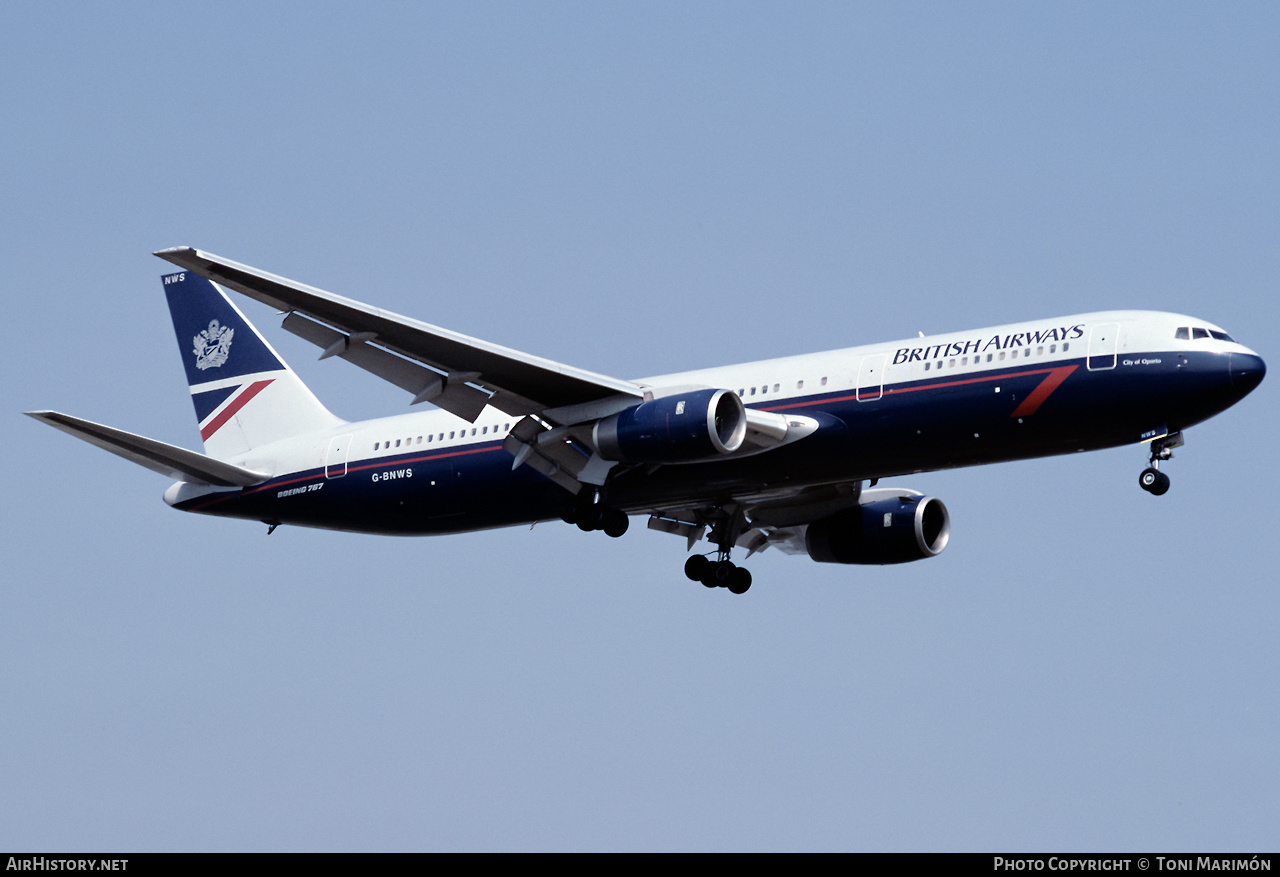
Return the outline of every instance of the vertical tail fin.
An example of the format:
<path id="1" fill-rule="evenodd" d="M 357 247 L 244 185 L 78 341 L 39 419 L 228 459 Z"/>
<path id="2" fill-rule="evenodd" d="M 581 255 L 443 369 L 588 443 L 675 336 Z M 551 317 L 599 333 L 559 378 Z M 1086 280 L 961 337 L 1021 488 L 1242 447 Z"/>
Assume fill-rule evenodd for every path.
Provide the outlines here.
<path id="1" fill-rule="evenodd" d="M 226 460 L 276 440 L 340 425 L 342 421 L 327 410 L 220 289 L 210 281 L 189 271 L 163 275 L 163 282 L 206 453 L 215 459 Z"/>

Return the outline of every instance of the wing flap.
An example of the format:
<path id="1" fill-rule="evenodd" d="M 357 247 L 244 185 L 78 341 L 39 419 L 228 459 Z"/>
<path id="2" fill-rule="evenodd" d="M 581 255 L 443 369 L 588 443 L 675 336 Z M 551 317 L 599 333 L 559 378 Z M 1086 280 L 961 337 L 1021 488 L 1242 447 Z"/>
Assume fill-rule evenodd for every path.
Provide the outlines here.
<path id="1" fill-rule="evenodd" d="M 371 332 L 380 346 L 445 373 L 475 374 L 464 383 L 473 383 L 495 393 L 495 404 L 502 408 L 499 397 L 506 395 L 510 404 L 532 403 L 540 410 L 580 405 L 620 394 L 642 400 L 644 391 L 633 383 L 579 369 L 437 327 L 187 247 L 159 250 L 155 255 L 283 311 L 296 312 L 326 324 L 351 337 Z"/>
<path id="2" fill-rule="evenodd" d="M 372 344 L 376 336 L 350 336 L 293 312 L 284 319 L 282 328 L 324 349 L 321 358 L 337 356 L 373 374 L 414 395 L 413 404 L 427 401 L 473 423 L 487 405 L 495 402 L 489 394 L 465 383 L 475 375 L 437 371 Z"/>
<path id="3" fill-rule="evenodd" d="M 514 457 L 513 469 L 526 465 L 548 478 L 567 491 L 576 495 L 582 487 L 580 476 L 590 461 L 590 454 L 582 452 L 567 436 L 565 427 L 559 427 L 549 430 L 531 417 L 524 417 L 509 433 L 503 443 L 504 449 Z"/>
<path id="4" fill-rule="evenodd" d="M 194 483 L 215 486 L 249 486 L 268 480 L 270 474 L 238 467 L 183 448 L 54 411 L 31 411 L 26 414 L 53 427 L 144 467 L 169 477 Z"/>

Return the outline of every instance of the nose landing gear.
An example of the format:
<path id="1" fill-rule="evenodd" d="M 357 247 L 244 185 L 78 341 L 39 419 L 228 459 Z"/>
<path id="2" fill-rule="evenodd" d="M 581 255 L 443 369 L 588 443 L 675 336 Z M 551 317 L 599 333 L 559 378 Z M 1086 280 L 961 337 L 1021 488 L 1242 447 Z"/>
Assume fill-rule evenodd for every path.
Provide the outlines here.
<path id="1" fill-rule="evenodd" d="M 1159 466 L 1161 462 L 1172 458 L 1174 448 L 1182 446 L 1184 442 L 1181 432 L 1175 432 L 1152 441 L 1149 467 L 1143 470 L 1139 478 L 1139 483 L 1142 488 L 1153 495 L 1160 496 L 1166 493 L 1170 486 L 1170 479 L 1166 474 L 1160 471 Z"/>

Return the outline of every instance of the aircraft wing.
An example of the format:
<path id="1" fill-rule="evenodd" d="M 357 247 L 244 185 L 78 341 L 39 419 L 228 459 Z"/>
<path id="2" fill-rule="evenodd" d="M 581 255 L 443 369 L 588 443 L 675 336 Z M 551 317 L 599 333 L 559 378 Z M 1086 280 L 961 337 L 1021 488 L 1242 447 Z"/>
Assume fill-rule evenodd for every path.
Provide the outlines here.
<path id="1" fill-rule="evenodd" d="M 324 348 L 321 358 L 338 355 L 414 394 L 413 403 L 427 401 L 474 422 L 487 404 L 513 415 L 535 414 L 561 424 L 607 415 L 644 400 L 644 390 L 634 383 L 586 371 L 470 337 L 371 306 L 188 247 L 157 250 L 157 256 L 289 314 L 282 327 Z"/>
<path id="2" fill-rule="evenodd" d="M 58 429 L 137 464 L 169 477 L 194 483 L 216 486 L 248 486 L 263 482 L 270 477 L 269 473 L 259 472 L 232 465 L 180 447 L 123 431 L 54 411 L 30 411 L 28 415 Z"/>

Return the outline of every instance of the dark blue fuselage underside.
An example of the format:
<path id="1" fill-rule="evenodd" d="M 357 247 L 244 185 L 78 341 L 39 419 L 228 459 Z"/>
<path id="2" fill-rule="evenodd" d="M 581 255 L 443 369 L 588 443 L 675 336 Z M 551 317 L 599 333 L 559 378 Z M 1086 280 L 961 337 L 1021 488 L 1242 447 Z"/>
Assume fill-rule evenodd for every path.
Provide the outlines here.
<path id="1" fill-rule="evenodd" d="M 615 469 L 607 487 L 609 504 L 628 512 L 719 505 L 734 496 L 1091 450 L 1138 442 L 1155 430 L 1180 431 L 1233 405 L 1256 386 L 1265 367 L 1254 355 L 1194 352 L 1123 355 L 1112 368 L 1091 371 L 1085 358 L 1031 363 L 990 371 L 940 371 L 936 376 L 885 386 L 878 397 L 851 389 L 778 401 L 762 410 L 802 414 L 820 421 L 819 430 L 798 442 L 752 456 L 690 464 Z M 201 497 L 178 505 L 183 510 L 288 524 L 375 533 L 411 535 L 453 533 L 558 518 L 575 498 L 527 465 L 512 471 L 512 459 L 498 440 L 354 462 L 342 477 L 328 478 L 323 468 L 289 474 L 251 488 Z"/>

